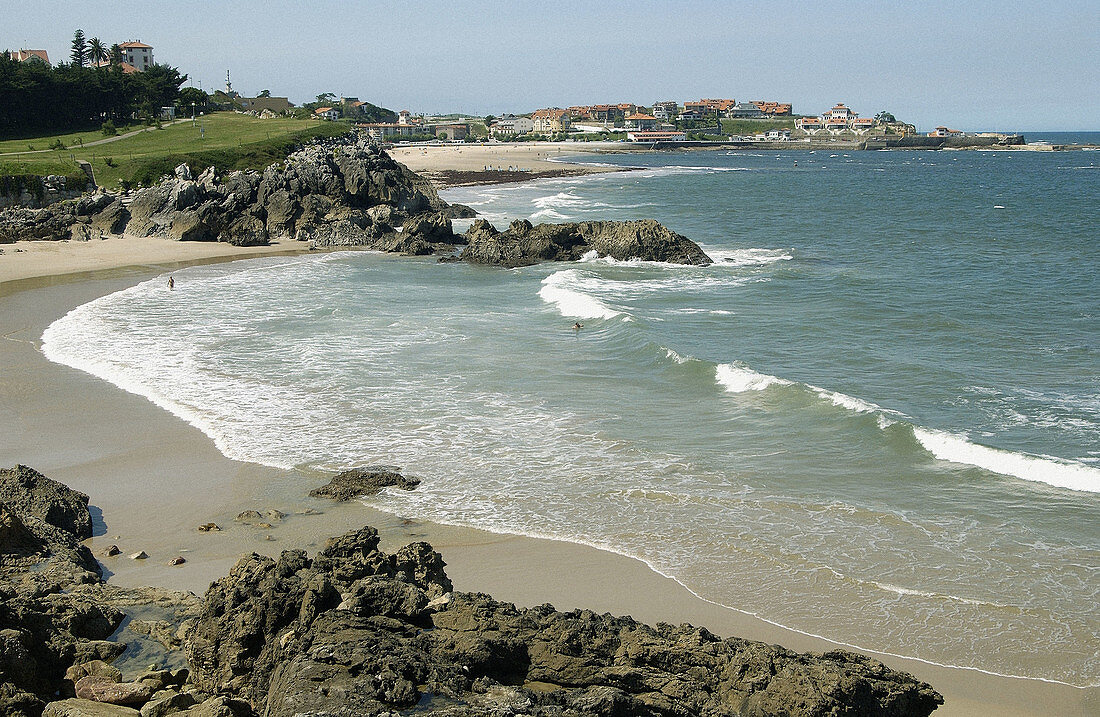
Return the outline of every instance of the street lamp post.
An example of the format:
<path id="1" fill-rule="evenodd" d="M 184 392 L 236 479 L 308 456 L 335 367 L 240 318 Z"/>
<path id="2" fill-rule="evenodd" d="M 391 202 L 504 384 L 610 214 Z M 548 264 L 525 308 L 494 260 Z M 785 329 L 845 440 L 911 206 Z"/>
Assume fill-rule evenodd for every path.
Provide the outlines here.
<path id="1" fill-rule="evenodd" d="M 195 119 L 196 103 L 192 101 L 192 121 L 193 127 L 195 124 Z"/>

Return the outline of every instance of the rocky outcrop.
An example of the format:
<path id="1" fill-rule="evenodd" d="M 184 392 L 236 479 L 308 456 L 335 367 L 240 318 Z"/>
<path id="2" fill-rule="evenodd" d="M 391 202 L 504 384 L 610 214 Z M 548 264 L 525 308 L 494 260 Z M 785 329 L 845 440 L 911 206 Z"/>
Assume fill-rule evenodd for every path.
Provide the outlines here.
<path id="1" fill-rule="evenodd" d="M 694 265 L 708 265 L 713 262 L 696 243 L 653 220 L 621 221 L 595 221 L 561 224 L 540 224 L 536 226 L 525 220 L 514 220 L 505 232 L 500 232 L 485 220 L 476 220 L 465 233 L 467 244 L 460 257 L 463 261 L 509 267 L 522 266 L 545 261 L 576 261 L 593 250 L 601 257 L 606 256 L 621 260 L 633 259 Z"/>
<path id="2" fill-rule="evenodd" d="M 373 495 L 390 486 L 396 486 L 404 490 L 413 490 L 420 484 L 420 480 L 413 477 L 406 477 L 395 471 L 384 467 L 364 467 L 345 471 L 333 477 L 329 483 L 310 492 L 310 496 L 330 498 L 339 501 L 346 501 L 362 495 Z"/>
<path id="3" fill-rule="evenodd" d="M 150 699 L 165 686 L 151 678 L 124 684 L 119 671 L 106 663 L 116 659 L 128 646 L 118 638 L 127 609 L 139 610 L 146 620 L 130 622 L 122 631 L 134 651 L 143 638 L 155 644 L 160 637 L 166 646 L 155 658 L 166 663 L 169 649 L 181 654 L 181 631 L 187 619 L 197 617 L 199 602 L 195 596 L 150 588 L 122 588 L 102 583 L 100 566 L 80 540 L 92 534 L 87 497 L 23 465 L 0 472 L 0 714 L 38 716 L 55 697 L 93 697 L 92 709 L 79 699 L 54 714 L 114 714 L 98 707 L 105 699 L 132 706 Z M 140 634 L 140 628 L 147 628 L 147 639 Z M 150 651 L 137 649 L 137 654 L 148 655 Z"/>
<path id="4" fill-rule="evenodd" d="M 43 475 L 34 469 L 20 464 L 11 469 L 0 469 L 0 500 L 19 513 L 36 517 L 81 539 L 92 537 L 92 523 L 88 507 L 89 497 Z"/>
<path id="5" fill-rule="evenodd" d="M 51 241 L 74 240 L 83 241 L 100 238 L 110 233 L 119 233 L 128 218 L 128 212 L 118 198 L 102 193 L 55 203 L 40 209 L 17 207 L 0 211 L 0 244 L 11 243 L 20 240 L 42 240 Z"/>
<path id="6" fill-rule="evenodd" d="M 212 167 L 196 178 L 185 164 L 178 166 L 172 176 L 135 194 L 127 207 L 106 193 L 59 203 L 42 210 L 14 209 L 0 213 L 0 244 L 23 239 L 90 239 L 121 233 L 183 241 L 222 241 L 241 246 L 264 244 L 275 238 L 303 241 L 315 246 L 356 246 L 421 254 L 456 241 L 450 230 L 449 216 L 469 213 L 469 207 L 451 209 L 438 196 L 430 183 L 390 158 L 383 150 L 364 141 L 338 138 L 311 143 L 263 171 L 232 172 L 220 178 Z M 395 237 L 395 227 L 420 214 L 444 213 L 424 221 L 409 237 Z"/>
<path id="7" fill-rule="evenodd" d="M 792 717 L 828 715 L 927 716 L 943 699 L 930 687 L 867 657 L 841 651 L 810 655 L 736 638 L 723 639 L 691 625 L 649 627 L 632 619 L 584 611 L 558 612 L 548 605 L 523 610 L 482 594 L 454 593 L 441 556 L 425 543 L 412 543 L 389 555 L 379 550 L 378 532 L 368 526 L 333 539 L 311 559 L 301 550 L 284 551 L 277 560 L 255 554 L 244 557 L 201 598 L 152 588 L 129 589 L 105 584 L 72 552 L 77 536 L 29 512 L 42 506 L 13 489 L 4 494 L 22 508 L 0 505 L 0 564 L 0 715 L 245 717 L 395 715 L 566 717 L 780 715 Z M 360 469 L 348 480 L 375 483 L 401 476 L 392 471 Z M 12 484 L 64 494 L 36 472 L 34 480 Z M 112 664 L 126 648 L 132 677 Z M 148 638 L 165 648 L 154 656 L 140 640 Z M 140 611 L 142 619 L 122 624 L 126 611 Z M 152 661 L 163 667 L 132 671 Z"/>
<path id="8" fill-rule="evenodd" d="M 561 613 L 548 606 L 522 610 L 477 594 L 453 594 L 439 555 L 421 542 L 390 556 L 379 551 L 377 533 L 368 527 L 337 539 L 310 561 L 301 551 L 285 551 L 278 560 L 254 555 L 241 559 L 228 576 L 211 586 L 188 647 L 195 682 L 205 691 L 246 699 L 256 712 L 273 717 L 303 714 L 359 715 L 408 714 L 465 715 L 792 715 L 928 715 L 943 699 L 930 687 L 873 660 L 853 653 L 799 654 L 779 647 L 732 638 L 722 639 L 689 625 L 648 627 L 633 620 L 581 611 Z"/>

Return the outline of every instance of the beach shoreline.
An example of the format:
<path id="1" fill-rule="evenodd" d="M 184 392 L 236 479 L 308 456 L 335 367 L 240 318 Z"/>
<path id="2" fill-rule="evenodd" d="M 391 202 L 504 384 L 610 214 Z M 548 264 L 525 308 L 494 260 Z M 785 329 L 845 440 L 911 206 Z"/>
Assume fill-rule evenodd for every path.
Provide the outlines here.
<path id="1" fill-rule="evenodd" d="M 580 607 L 633 616 L 645 622 L 692 622 L 716 633 L 765 641 L 804 651 L 827 651 L 840 646 L 706 601 L 637 560 L 579 544 L 420 522 L 415 517 L 386 514 L 357 503 L 336 504 L 306 495 L 328 478 L 226 459 L 206 435 L 146 400 L 84 373 L 47 361 L 38 348 L 43 329 L 78 305 L 186 265 L 264 255 L 234 253 L 177 259 L 164 263 L 139 261 L 96 271 L 0 280 L 0 417 L 0 429 L 10 438 L 0 450 L 0 465 L 23 463 L 88 494 L 103 516 L 89 545 L 103 563 L 110 580 L 125 585 L 148 584 L 202 593 L 209 582 L 225 574 L 243 552 L 275 553 L 290 548 L 317 550 L 328 538 L 369 523 L 378 528 L 387 551 L 414 540 L 426 540 L 442 553 L 457 590 L 488 592 L 498 599 L 529 606 L 549 602 L 561 609 Z M 1100 704 L 1100 688 L 1082 689 L 1037 680 L 1003 677 L 867 652 L 892 667 L 907 671 L 935 686 L 948 700 L 937 714 L 956 715 L 1091 714 Z M 232 519 L 245 509 L 278 509 L 288 516 L 270 529 L 242 525 Z M 220 524 L 222 532 L 200 534 L 195 527 L 208 521 Z M 130 562 L 124 555 L 145 549 L 152 559 Z M 103 558 L 103 548 L 118 543 L 123 556 Z M 183 566 L 166 565 L 176 554 L 187 558 Z"/>

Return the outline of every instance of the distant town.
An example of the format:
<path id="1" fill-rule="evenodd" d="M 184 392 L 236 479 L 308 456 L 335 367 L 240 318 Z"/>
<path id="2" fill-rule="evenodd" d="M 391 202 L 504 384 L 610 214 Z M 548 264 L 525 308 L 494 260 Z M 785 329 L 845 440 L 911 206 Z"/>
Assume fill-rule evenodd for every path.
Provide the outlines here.
<path id="1" fill-rule="evenodd" d="M 732 98 L 685 100 L 663 99 L 646 104 L 626 102 L 542 108 L 481 117 L 461 113 L 439 116 L 403 109 L 397 112 L 351 97 L 326 92 L 299 106 L 267 89 L 248 97 L 234 89 L 227 69 L 223 87 L 210 92 L 191 86 L 179 88 L 170 102 L 156 108 L 148 99 L 127 121 L 173 121 L 217 111 L 234 111 L 262 118 L 279 117 L 348 123 L 379 143 L 502 141 L 506 142 L 553 141 L 611 141 L 661 146 L 736 144 L 798 147 L 828 142 L 869 149 L 897 146 L 978 146 L 996 144 L 1022 144 L 1022 137 L 997 133 L 968 133 L 941 125 L 925 133 L 886 110 L 864 115 L 841 101 L 817 114 L 798 114 L 791 102 L 775 100 L 740 101 Z M 58 63 L 57 69 L 79 65 L 128 76 L 167 71 L 186 81 L 177 69 L 154 62 L 154 47 L 138 39 L 107 45 L 92 37 L 86 44 L 80 30 L 73 40 L 72 63 Z M 21 49 L 2 53 L 10 61 L 53 67 L 46 49 Z"/>

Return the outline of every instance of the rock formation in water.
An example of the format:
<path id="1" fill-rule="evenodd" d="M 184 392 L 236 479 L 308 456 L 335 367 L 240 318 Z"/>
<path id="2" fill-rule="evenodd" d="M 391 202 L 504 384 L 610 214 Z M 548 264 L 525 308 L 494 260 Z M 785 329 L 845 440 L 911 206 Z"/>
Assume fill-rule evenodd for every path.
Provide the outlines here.
<path id="1" fill-rule="evenodd" d="M 701 628 L 660 624 L 654 628 L 626 618 L 584 611 L 558 612 L 548 605 L 523 610 L 480 594 L 455 593 L 440 556 L 426 543 L 412 543 L 391 555 L 378 551 L 378 533 L 368 526 L 334 539 L 311 559 L 301 550 L 285 551 L 276 559 L 253 554 L 242 558 L 226 577 L 214 582 L 203 598 L 151 588 L 125 589 L 103 583 L 95 559 L 68 528 L 82 529 L 86 497 L 23 467 L 3 472 L 3 500 L 0 504 L 0 714 L 33 716 L 232 717 L 311 715 L 392 717 L 396 715 L 570 717 L 768 715 L 806 716 L 837 715 L 924 716 L 943 702 L 931 687 L 865 656 L 839 651 L 810 655 L 734 638 L 722 639 Z M 163 669 L 133 669 L 152 653 Z M 113 666 L 124 652 L 131 677 Z M 123 621 L 136 610 L 143 618 Z"/>
<path id="2" fill-rule="evenodd" d="M 420 480 L 413 477 L 407 477 L 390 468 L 378 466 L 349 469 L 334 476 L 329 483 L 310 492 L 310 496 L 330 498 L 339 501 L 346 501 L 362 495 L 373 495 L 390 486 L 396 486 L 404 490 L 413 490 L 420 484 Z"/>
<path id="3" fill-rule="evenodd" d="M 515 267 L 546 261 L 575 261 L 594 250 L 599 256 L 625 260 L 635 259 L 703 266 L 713 263 L 696 243 L 653 220 L 619 221 L 590 221 L 574 223 L 533 225 L 527 220 L 514 220 L 506 231 L 500 233 L 487 221 L 475 220 L 466 233 L 466 244 L 460 259 L 472 263 Z"/>

